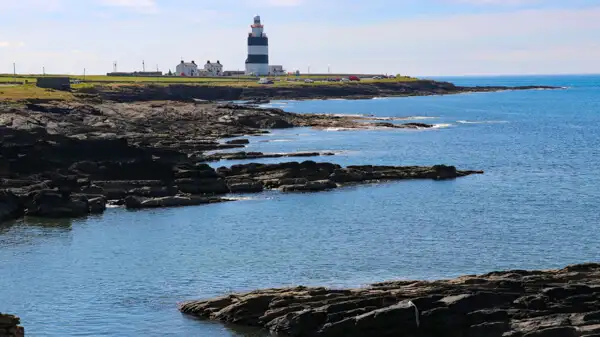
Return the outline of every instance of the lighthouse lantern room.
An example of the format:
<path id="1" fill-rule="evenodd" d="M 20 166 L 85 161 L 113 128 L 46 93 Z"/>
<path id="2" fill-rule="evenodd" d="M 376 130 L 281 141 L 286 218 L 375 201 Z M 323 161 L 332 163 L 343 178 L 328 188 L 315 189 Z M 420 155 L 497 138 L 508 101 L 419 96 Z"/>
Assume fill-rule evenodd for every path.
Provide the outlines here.
<path id="1" fill-rule="evenodd" d="M 254 21 L 251 27 L 252 31 L 248 36 L 248 56 L 246 60 L 246 74 L 249 75 L 261 76 L 269 74 L 268 40 L 267 36 L 264 32 L 264 27 L 261 22 L 261 18 L 258 15 L 254 17 Z"/>

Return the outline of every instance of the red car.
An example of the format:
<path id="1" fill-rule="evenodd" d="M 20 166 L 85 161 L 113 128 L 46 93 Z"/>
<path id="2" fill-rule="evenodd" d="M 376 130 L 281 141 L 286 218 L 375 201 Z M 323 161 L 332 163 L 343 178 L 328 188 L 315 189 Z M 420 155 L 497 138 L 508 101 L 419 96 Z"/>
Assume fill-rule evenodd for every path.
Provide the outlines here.
<path id="1" fill-rule="evenodd" d="M 356 76 L 349 76 L 349 80 L 352 81 L 360 81 L 360 78 Z"/>

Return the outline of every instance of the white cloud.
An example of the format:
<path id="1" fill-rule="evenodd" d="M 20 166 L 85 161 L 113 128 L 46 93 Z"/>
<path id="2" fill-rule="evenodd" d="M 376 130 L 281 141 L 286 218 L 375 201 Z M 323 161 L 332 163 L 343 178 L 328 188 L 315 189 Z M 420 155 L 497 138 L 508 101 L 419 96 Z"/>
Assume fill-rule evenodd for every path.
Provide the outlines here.
<path id="1" fill-rule="evenodd" d="M 328 25 L 270 27 L 271 57 L 277 63 L 283 63 L 289 68 L 306 69 L 308 64 L 316 71 L 325 71 L 328 63 L 339 70 L 350 71 L 356 69 L 372 72 L 401 72 L 416 75 L 440 75 L 494 73 L 517 73 L 600 72 L 600 65 L 585 55 L 598 55 L 600 48 L 596 32 L 600 31 L 600 7 L 583 9 L 564 10 L 526 10 L 507 13 L 460 15 L 416 18 L 366 25 L 348 25 L 344 27 Z M 300 31 L 311 39 L 290 39 Z"/>
<path id="2" fill-rule="evenodd" d="M 6 0 L 0 0 L 0 12 L 4 12 L 20 10 L 25 10 L 30 13 L 33 12 L 54 12 L 63 9 L 68 1 L 73 1 L 71 0 Z"/>
<path id="3" fill-rule="evenodd" d="M 149 14 L 158 12 L 158 6 L 155 0 L 99 0 L 99 3 L 102 5 L 114 7 L 119 7 L 134 11 L 136 12 Z"/>
<path id="4" fill-rule="evenodd" d="M 266 4 L 270 6 L 281 7 L 292 7 L 299 6 L 303 4 L 304 4 L 304 0 L 265 0 Z"/>
<path id="5" fill-rule="evenodd" d="M 600 43 L 597 34 L 600 29 L 600 6 L 595 8 L 567 9 L 510 10 L 499 13 L 425 16 L 366 23 L 349 20 L 345 22 L 313 21 L 308 24 L 285 20 L 273 20 L 271 14 L 263 17 L 269 21 L 266 28 L 270 38 L 270 59 L 272 64 L 281 64 L 289 70 L 297 68 L 305 72 L 310 63 L 312 72 L 326 72 L 328 63 L 334 72 L 383 72 L 416 75 L 499 74 L 530 73 L 600 73 Z M 24 25 L 15 38 L 28 43 L 27 48 L 20 49 L 12 48 L 16 41 L 9 41 L 7 36 L 0 37 L 0 41 L 11 42 L 10 52 L 0 52 L 0 72 L 8 72 L 13 59 L 18 59 L 23 71 L 36 72 L 44 65 L 60 72 L 80 73 L 84 67 L 90 73 L 105 73 L 111 70 L 114 61 L 118 62 L 120 71 L 140 70 L 143 59 L 153 70 L 157 63 L 162 71 L 172 70 L 180 58 L 197 61 L 219 59 L 227 69 L 243 69 L 246 56 L 246 36 L 249 28 L 240 11 L 193 11 L 181 14 L 164 6 L 162 10 L 165 23 L 158 25 L 154 17 L 119 18 L 119 14 L 99 25 L 97 19 L 89 18 L 74 23 L 68 21 L 54 22 L 43 30 L 34 29 Z M 74 50 L 85 50 L 85 56 L 70 52 Z M 48 53 L 46 57 L 40 57 L 41 53 Z"/>
<path id="6" fill-rule="evenodd" d="M 0 41 L 0 48 L 20 48 L 25 46 L 25 43 L 23 42 L 14 42 L 4 41 Z"/>
<path id="7" fill-rule="evenodd" d="M 541 0 L 446 0 L 450 2 L 461 3 L 476 5 L 491 5 L 512 6 L 538 4 L 542 2 Z"/>

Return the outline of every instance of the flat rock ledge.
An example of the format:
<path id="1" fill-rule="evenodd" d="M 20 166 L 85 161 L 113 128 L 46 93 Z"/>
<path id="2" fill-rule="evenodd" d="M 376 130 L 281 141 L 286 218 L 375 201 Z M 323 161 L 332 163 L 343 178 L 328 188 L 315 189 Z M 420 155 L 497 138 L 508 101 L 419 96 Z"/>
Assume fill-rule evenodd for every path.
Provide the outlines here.
<path id="1" fill-rule="evenodd" d="M 238 151 L 240 152 L 231 152 L 215 153 L 204 157 L 204 161 L 209 162 L 219 161 L 224 160 L 243 160 L 250 159 L 271 158 L 294 157 L 310 157 L 329 156 L 333 156 L 336 154 L 332 152 L 321 151 L 323 152 L 304 152 L 274 153 L 252 152 Z"/>
<path id="2" fill-rule="evenodd" d="M 293 288 L 259 290 L 247 293 L 231 295 L 209 300 L 193 301 L 180 304 L 179 309 L 182 313 L 206 319 L 261 328 L 282 336 L 311 337 L 360 337 L 364 336 L 393 337 L 574 337 L 582 336 L 600 337 L 600 264 L 571 265 L 561 270 L 534 271 L 516 270 L 478 275 L 470 275 L 451 280 L 430 281 L 401 281 L 378 283 L 365 288 L 341 290 L 337 289 L 299 287 Z"/>
<path id="3" fill-rule="evenodd" d="M 20 318 L 16 316 L 9 314 L 5 314 L 0 312 L 0 337 L 24 337 L 24 328 L 21 326 L 19 326 L 20 322 Z"/>
<path id="4" fill-rule="evenodd" d="M 148 160 L 125 162 L 77 162 L 61 174 L 57 173 L 47 174 L 36 179 L 0 179 L 0 221 L 18 218 L 24 215 L 49 218 L 72 218 L 104 213 L 108 204 L 124 206 L 129 209 L 139 209 L 205 205 L 233 200 L 220 197 L 232 193 L 258 193 L 268 189 L 276 189 L 282 192 L 314 192 L 330 190 L 344 185 L 392 180 L 423 179 L 443 180 L 483 173 L 479 171 L 461 171 L 452 166 L 441 165 L 427 166 L 351 166 L 344 168 L 337 164 L 309 161 L 272 164 L 249 163 L 215 169 L 204 163 L 172 163 Z M 155 178 L 150 180 L 129 180 L 146 173 L 145 178 Z"/>

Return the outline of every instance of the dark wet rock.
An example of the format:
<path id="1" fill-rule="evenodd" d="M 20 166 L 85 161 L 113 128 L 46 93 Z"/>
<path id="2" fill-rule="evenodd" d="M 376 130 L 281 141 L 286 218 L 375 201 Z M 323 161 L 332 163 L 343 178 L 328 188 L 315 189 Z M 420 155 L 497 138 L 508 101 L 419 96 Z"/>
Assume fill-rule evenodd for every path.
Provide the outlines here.
<path id="1" fill-rule="evenodd" d="M 418 128 L 416 129 L 423 128 L 430 128 L 434 126 L 430 124 L 420 123 L 416 123 L 412 122 L 414 123 L 407 123 L 401 124 L 403 127 L 408 128 Z"/>
<path id="2" fill-rule="evenodd" d="M 103 195 L 104 193 L 104 189 L 101 187 L 94 185 L 89 185 L 82 188 L 81 187 L 81 192 L 82 194 L 93 195 Z"/>
<path id="3" fill-rule="evenodd" d="M 329 180 L 318 180 L 314 181 L 309 181 L 303 184 L 282 185 L 278 189 L 283 192 L 314 192 L 327 190 L 337 188 L 337 185 L 333 182 Z"/>
<path id="4" fill-rule="evenodd" d="M 293 157 L 309 157 L 328 156 L 332 156 L 336 154 L 329 152 L 303 152 L 281 153 L 273 153 L 251 152 L 230 152 L 228 153 L 217 153 L 206 156 L 204 160 L 208 161 L 231 160 L 257 159 L 262 158 L 270 158 Z"/>
<path id="5" fill-rule="evenodd" d="M 20 318 L 14 315 L 2 313 L 0 311 L 0 337 L 24 337 L 24 328 L 20 324 Z"/>
<path id="6" fill-rule="evenodd" d="M 102 196 L 98 197 L 92 198 L 88 200 L 90 214 L 101 214 L 106 210 L 107 200 L 105 197 Z"/>
<path id="7" fill-rule="evenodd" d="M 259 164 L 255 163 L 236 165 L 229 168 L 223 167 L 216 169 L 218 173 L 228 179 L 241 178 L 262 181 L 267 188 L 278 188 L 283 191 L 316 191 L 336 188 L 336 184 L 368 182 L 376 180 L 428 179 L 441 180 L 457 178 L 473 174 L 484 173 L 480 171 L 459 171 L 454 166 L 438 165 L 429 167 L 401 166 L 351 166 L 344 168 L 338 165 L 329 163 L 318 163 L 311 161 L 299 162 L 287 162 L 276 164 Z"/>
<path id="8" fill-rule="evenodd" d="M 25 214 L 29 216 L 33 216 L 53 218 L 67 218 L 84 216 L 89 214 L 90 208 L 88 198 L 82 195 L 75 195 L 55 190 L 43 190 L 34 192 L 29 196 L 30 200 L 26 205 L 27 209 Z"/>
<path id="9" fill-rule="evenodd" d="M 547 271 L 512 271 L 466 276 L 452 280 L 432 281 L 395 281 L 379 283 L 365 288 L 347 290 L 303 287 L 259 290 L 244 294 L 234 294 L 216 299 L 184 302 L 179 307 L 181 312 L 206 319 L 262 327 L 285 336 L 327 337 L 396 336 L 430 337 L 435 336 L 464 337 L 572 337 L 600 335 L 600 264 L 585 264 Z M 525 308 L 522 304 L 531 302 L 532 297 L 545 303 L 537 308 Z"/>
<path id="10" fill-rule="evenodd" d="M 208 166 L 199 166 L 201 167 L 196 167 L 192 169 L 181 169 L 175 172 L 175 179 L 190 178 L 204 179 L 207 178 L 219 178 L 220 176 L 214 169 Z"/>
<path id="11" fill-rule="evenodd" d="M 219 178 L 215 179 L 211 178 L 205 179 L 201 179 L 185 178 L 175 180 L 175 184 L 178 190 L 184 193 L 195 194 L 224 194 L 229 193 L 229 188 L 226 183 L 225 179 Z"/>
<path id="12" fill-rule="evenodd" d="M 250 179 L 231 179 L 227 181 L 227 185 L 231 193 L 256 193 L 264 191 L 264 186 L 263 182 Z"/>
<path id="13" fill-rule="evenodd" d="M 135 188 L 127 191 L 127 195 L 131 195 L 147 197 L 164 197 L 177 195 L 179 191 L 176 187 L 172 186 L 144 186 L 146 187 Z"/>
<path id="14" fill-rule="evenodd" d="M 236 139 L 232 140 L 226 141 L 226 144 L 230 144 L 243 145 L 248 144 L 251 142 L 247 139 Z"/>
<path id="15" fill-rule="evenodd" d="M 367 178 L 364 171 L 353 169 L 337 169 L 330 175 L 329 179 L 337 183 L 341 183 L 360 182 L 368 179 Z M 377 179 L 372 174 L 370 178 Z"/>
<path id="16" fill-rule="evenodd" d="M 410 123 L 396 124 L 388 122 L 376 122 L 367 124 L 368 126 L 375 127 L 391 128 L 406 129 L 416 129 L 431 128 L 435 125 L 420 123 Z"/>
<path id="17" fill-rule="evenodd" d="M 0 222 L 15 219 L 23 215 L 23 205 L 19 197 L 12 192 L 7 190 L 0 190 Z"/>
<path id="18" fill-rule="evenodd" d="M 136 196 L 130 196 L 126 197 L 124 203 L 127 209 L 132 209 L 157 208 L 171 207 L 192 206 L 215 203 L 227 201 L 226 199 L 212 197 L 192 196 L 185 196 L 180 195 L 176 196 L 155 198 L 148 198 Z"/>

